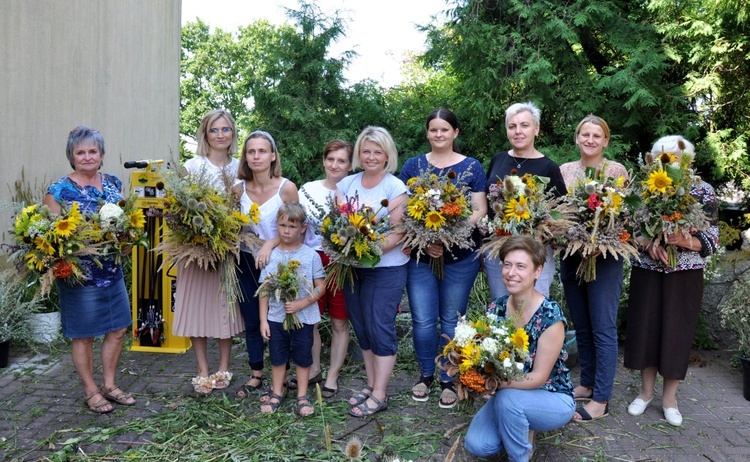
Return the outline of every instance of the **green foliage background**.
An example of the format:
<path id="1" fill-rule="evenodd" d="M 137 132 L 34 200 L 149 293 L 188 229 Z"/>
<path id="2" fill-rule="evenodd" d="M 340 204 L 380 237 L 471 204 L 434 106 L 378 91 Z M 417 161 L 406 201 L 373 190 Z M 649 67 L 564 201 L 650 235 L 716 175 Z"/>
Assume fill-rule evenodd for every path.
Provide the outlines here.
<path id="1" fill-rule="evenodd" d="M 608 156 L 631 166 L 659 135 L 681 133 L 696 143 L 701 174 L 715 186 L 731 181 L 750 192 L 750 161 L 748 157 L 750 90 L 750 5 L 742 0 L 684 1 L 572 0 L 568 2 L 504 0 L 449 0 L 445 5 L 446 21 L 425 26 L 428 48 L 424 54 L 411 56 L 404 63 L 406 79 L 394 88 L 384 88 L 371 80 L 347 84 L 343 74 L 354 53 L 330 56 L 329 47 L 346 36 L 346 21 L 337 13 L 330 18 L 312 3 L 301 1 L 297 9 L 287 11 L 289 23 L 279 27 L 260 19 L 233 32 L 213 29 L 200 20 L 182 27 L 181 134 L 192 137 L 204 112 L 222 106 L 234 114 L 243 135 L 255 129 L 269 130 L 277 139 L 285 176 L 300 184 L 321 175 L 319 156 L 325 143 L 337 137 L 353 141 L 364 127 L 375 123 L 392 131 L 402 160 L 430 149 L 424 136 L 424 117 L 435 107 L 448 107 L 458 115 L 462 130 L 458 143 L 462 151 L 487 163 L 495 152 L 509 147 L 504 129 L 504 111 L 512 102 L 533 101 L 543 109 L 538 148 L 559 163 L 579 156 L 572 138 L 577 123 L 590 112 L 605 118 L 613 131 Z"/>

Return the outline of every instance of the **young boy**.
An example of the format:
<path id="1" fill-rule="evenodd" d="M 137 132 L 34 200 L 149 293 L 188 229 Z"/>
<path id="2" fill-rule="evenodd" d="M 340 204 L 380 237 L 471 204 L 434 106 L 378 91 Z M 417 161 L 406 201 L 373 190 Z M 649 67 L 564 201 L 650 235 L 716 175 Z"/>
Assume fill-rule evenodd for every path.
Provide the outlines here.
<path id="1" fill-rule="evenodd" d="M 290 357 L 296 365 L 297 381 L 298 385 L 296 411 L 302 417 L 314 414 L 314 409 L 307 393 L 310 367 L 312 363 L 313 327 L 321 320 L 317 300 L 325 294 L 325 274 L 320 256 L 312 249 L 302 243 L 301 238 L 306 230 L 306 214 L 304 208 L 297 202 L 290 202 L 281 206 L 278 211 L 276 223 L 280 244 L 272 251 L 268 265 L 261 271 L 260 283 L 278 270 L 279 263 L 288 263 L 296 259 L 300 264 L 296 271 L 301 282 L 298 293 L 298 299 L 290 302 L 283 303 L 264 294 L 259 295 L 261 330 L 262 336 L 269 341 L 269 349 L 272 368 L 272 387 L 265 397 L 260 410 L 264 413 L 273 413 L 280 405 L 286 379 L 286 367 Z M 303 327 L 289 330 L 282 328 L 286 315 L 295 313 Z"/>

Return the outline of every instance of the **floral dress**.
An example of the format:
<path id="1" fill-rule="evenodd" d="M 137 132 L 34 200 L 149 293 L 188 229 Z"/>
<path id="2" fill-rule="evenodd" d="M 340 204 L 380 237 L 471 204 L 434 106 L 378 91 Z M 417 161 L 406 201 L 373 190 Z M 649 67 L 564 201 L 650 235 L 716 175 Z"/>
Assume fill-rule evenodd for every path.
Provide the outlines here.
<path id="1" fill-rule="evenodd" d="M 532 316 L 524 328 L 529 338 L 529 356 L 524 366 L 524 373 L 530 372 L 533 368 L 539 339 L 546 330 L 557 322 L 562 321 L 567 329 L 567 321 L 560 306 L 556 301 L 546 298 Z M 573 387 L 570 377 L 569 370 L 565 364 L 568 354 L 564 344 L 561 351 L 550 373 L 548 380 L 539 388 L 556 393 L 564 393 L 573 396 Z M 493 313 L 500 317 L 506 317 L 509 296 L 504 296 L 492 302 L 487 309 L 488 313 Z"/>

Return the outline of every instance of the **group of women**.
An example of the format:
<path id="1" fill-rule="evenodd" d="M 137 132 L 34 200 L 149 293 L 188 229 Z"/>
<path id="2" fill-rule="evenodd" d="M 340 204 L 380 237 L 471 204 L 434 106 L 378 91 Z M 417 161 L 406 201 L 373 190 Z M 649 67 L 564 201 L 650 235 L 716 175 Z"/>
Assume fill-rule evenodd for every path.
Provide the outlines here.
<path id="1" fill-rule="evenodd" d="M 397 343 L 395 320 L 404 289 L 408 292 L 420 377 L 411 390 L 414 401 L 428 402 L 436 367 L 435 359 L 466 310 L 469 294 L 483 262 L 494 301 L 490 308 L 501 316 L 513 315 L 529 334 L 531 360 L 524 380 L 504 383 L 473 420 L 466 438 L 466 449 L 479 456 L 506 450 L 512 460 L 527 460 L 533 447 L 533 433 L 559 427 L 571 420 L 585 422 L 607 416 L 618 359 L 616 322 L 623 275 L 623 260 L 597 256 L 597 280 L 586 283 L 576 277 L 577 255 L 561 260 L 560 275 L 579 344 L 581 381 L 574 388 L 565 364 L 564 335 L 568 322 L 557 303 L 549 299 L 549 289 L 556 272 L 553 250 L 527 237 L 511 237 L 495 259 L 477 257 L 481 237 L 475 233 L 470 249 L 448 249 L 433 243 L 419 261 L 414 253 L 398 244 L 403 236 L 395 231 L 387 236 L 381 260 L 375 267 L 357 267 L 353 284 L 320 300 L 321 313 L 326 309 L 332 318 L 331 355 L 327 377 L 321 377 L 319 334 L 315 348 L 311 383 L 323 382 L 322 392 L 329 399 L 339 391 L 339 373 L 349 344 L 348 321 L 353 326 L 365 362 L 366 384 L 348 399 L 352 416 L 368 416 L 388 407 L 387 385 L 396 361 Z M 453 170 L 469 190 L 472 213 L 467 219 L 474 224 L 488 213 L 486 187 L 510 174 L 533 174 L 549 178 L 548 190 L 559 196 L 590 167 L 606 167 L 609 176 L 628 175 L 624 167 L 603 157 L 611 136 L 606 122 L 593 114 L 583 119 L 574 133 L 581 160 L 559 166 L 535 148 L 541 114 L 533 103 L 513 104 L 506 112 L 506 133 L 512 149 L 495 154 L 486 173 L 478 161 L 460 153 L 455 144 L 460 131 L 455 114 L 446 109 L 435 110 L 427 117 L 425 130 L 432 151 L 407 160 L 397 178 L 398 151 L 390 133 L 381 127 L 367 127 L 353 145 L 339 139 L 328 144 L 323 151 L 324 179 L 307 183 L 299 191 L 292 182 L 281 176 L 280 159 L 273 136 L 260 130 L 248 134 L 237 161 L 233 156 L 239 147 L 234 118 L 225 110 L 210 111 L 199 125 L 197 155 L 183 166 L 190 173 L 204 172 L 215 177 L 217 187 L 231 187 L 244 213 L 255 203 L 260 207 L 260 222 L 252 228 L 266 243 L 258 249 L 243 249 L 238 266 L 244 301 L 239 304 L 241 318 L 227 316 L 226 298 L 217 299 L 218 274 L 188 266 L 179 268 L 173 334 L 192 338 L 199 372 L 192 384 L 198 394 L 229 387 L 232 377 L 229 366 L 231 338 L 244 330 L 251 376 L 236 393 L 241 397 L 263 387 L 263 349 L 256 293 L 259 275 L 277 242 L 275 222 L 276 212 L 284 202 L 300 201 L 311 211 L 332 195 L 342 198 L 357 195 L 361 204 L 370 205 L 395 226 L 401 222 L 408 191 L 405 183 L 425 170 L 440 174 Z M 627 412 L 640 416 L 653 399 L 657 372 L 664 377 L 662 404 L 667 422 L 682 425 L 675 395 L 680 381 L 685 377 L 692 338 L 700 307 L 704 258 L 717 249 L 717 206 L 712 187 L 703 182 L 690 193 L 702 203 L 712 225 L 707 232 L 669 236 L 669 242 L 681 248 L 676 269 L 667 267 L 665 249 L 640 237 L 641 259 L 633 261 L 624 366 L 641 371 L 642 388 Z M 82 287 L 67 287 L 59 282 L 64 334 L 73 339 L 73 361 L 84 385 L 85 401 L 94 412 L 111 412 L 111 401 L 130 406 L 135 400 L 114 384 L 114 373 L 130 315 L 119 266 L 106 264 Z M 54 210 L 75 200 L 91 208 L 100 200 L 114 203 L 121 198 L 121 182 L 112 176 L 99 173 L 105 145 L 99 133 L 79 126 L 68 139 L 68 158 L 74 171 L 51 186 L 44 201 Z M 440 371 L 439 407 L 452 408 L 458 399 L 452 378 Z M 676 136 L 658 140 L 654 149 L 679 155 L 695 150 L 684 138 Z M 92 351 L 93 337 L 102 335 L 103 387 L 99 389 L 93 378 Z M 211 373 L 205 354 L 208 337 L 218 338 L 220 356 L 217 372 Z M 304 241 L 327 261 L 313 226 L 309 226 Z M 440 280 L 432 273 L 428 259 L 444 258 L 445 276 Z M 577 410 L 573 400 L 589 401 Z M 97 320 L 82 326 L 80 319 Z"/>

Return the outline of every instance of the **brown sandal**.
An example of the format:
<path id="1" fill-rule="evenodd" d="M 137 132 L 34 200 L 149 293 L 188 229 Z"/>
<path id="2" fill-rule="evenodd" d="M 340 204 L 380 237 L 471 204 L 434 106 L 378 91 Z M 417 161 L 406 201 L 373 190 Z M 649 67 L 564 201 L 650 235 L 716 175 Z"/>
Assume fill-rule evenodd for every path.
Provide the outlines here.
<path id="1" fill-rule="evenodd" d="M 84 394 L 84 402 L 87 407 L 93 412 L 99 414 L 105 414 L 113 411 L 115 409 L 110 402 L 103 396 L 101 392 L 97 390 L 88 395 Z M 92 404 L 91 401 L 97 395 L 101 396 L 101 399 Z M 109 409 L 102 409 L 108 406 L 109 406 Z"/>
<path id="2" fill-rule="evenodd" d="M 120 388 L 116 385 L 112 387 L 101 387 L 101 393 L 104 398 L 110 401 L 116 402 L 117 404 L 127 406 L 132 406 L 136 404 L 136 402 L 133 398 L 131 394 L 123 391 L 119 389 Z M 112 393 L 117 390 L 121 391 L 116 394 Z"/>

